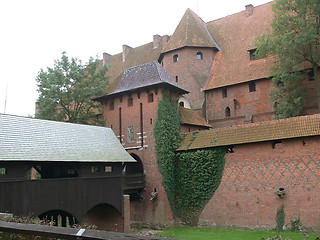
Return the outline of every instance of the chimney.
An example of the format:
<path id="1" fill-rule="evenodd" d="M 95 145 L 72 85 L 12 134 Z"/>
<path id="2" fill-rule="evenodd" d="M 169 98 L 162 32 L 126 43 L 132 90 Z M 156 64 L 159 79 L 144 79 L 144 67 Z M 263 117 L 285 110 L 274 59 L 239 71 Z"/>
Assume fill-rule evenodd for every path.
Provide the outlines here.
<path id="1" fill-rule="evenodd" d="M 103 53 L 103 65 L 109 64 L 109 62 L 111 55 L 107 53 Z"/>
<path id="2" fill-rule="evenodd" d="M 126 59 L 132 48 L 131 47 L 127 45 L 123 45 L 122 48 L 123 46 L 123 58 L 122 59 L 124 63 Z"/>
<path id="3" fill-rule="evenodd" d="M 253 15 L 253 10 L 254 8 L 252 4 L 247 5 L 245 6 L 246 10 L 246 17 L 249 17 Z"/>
<path id="4" fill-rule="evenodd" d="M 164 35 L 163 37 L 162 35 L 162 42 L 163 46 L 167 43 L 168 43 L 170 37 L 168 35 Z"/>
<path id="5" fill-rule="evenodd" d="M 160 44 L 162 37 L 161 36 L 157 34 L 158 35 L 153 35 L 153 49 L 157 49 L 160 45 Z"/>

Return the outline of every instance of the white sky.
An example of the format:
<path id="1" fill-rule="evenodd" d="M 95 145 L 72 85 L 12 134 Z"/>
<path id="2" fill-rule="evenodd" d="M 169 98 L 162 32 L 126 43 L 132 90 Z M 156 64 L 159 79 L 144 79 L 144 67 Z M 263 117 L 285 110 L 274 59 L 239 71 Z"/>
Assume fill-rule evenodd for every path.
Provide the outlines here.
<path id="1" fill-rule="evenodd" d="M 4 113 L 25 116 L 34 115 L 35 107 L 35 102 L 38 96 L 35 78 L 41 68 L 52 67 L 55 59 L 60 59 L 62 51 L 66 51 L 69 57 L 75 57 L 85 62 L 92 56 L 102 57 L 102 53 L 116 54 L 122 52 L 122 45 L 124 44 L 135 47 L 151 42 L 154 34 L 171 35 L 175 29 L 187 8 L 189 8 L 199 15 L 206 22 L 244 10 L 246 5 L 251 4 L 257 6 L 271 1 L 267 0 L 163 0 L 154 1 L 148 0 L 57 0 L 0 0 L 0 113 Z"/>

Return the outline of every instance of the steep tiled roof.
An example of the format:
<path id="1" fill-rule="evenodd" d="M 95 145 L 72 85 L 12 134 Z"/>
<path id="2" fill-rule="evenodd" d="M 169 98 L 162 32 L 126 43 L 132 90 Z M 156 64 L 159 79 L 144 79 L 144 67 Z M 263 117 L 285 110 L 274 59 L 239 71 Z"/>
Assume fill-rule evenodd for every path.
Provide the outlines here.
<path id="1" fill-rule="evenodd" d="M 168 52 L 177 49 L 184 47 L 214 47 L 220 49 L 217 43 L 215 42 L 202 19 L 189 9 L 187 9 L 179 24 L 168 42 L 162 51 L 162 53 Z"/>
<path id="2" fill-rule="evenodd" d="M 94 99 L 99 101 L 104 98 L 112 95 L 136 90 L 141 88 L 163 84 L 169 87 L 174 88 L 182 93 L 188 93 L 187 91 L 177 86 L 176 82 L 172 78 L 157 61 L 148 63 L 127 69 L 125 69 L 122 78 L 119 83 L 116 89 L 111 93 L 105 96 Z"/>
<path id="3" fill-rule="evenodd" d="M 110 78 L 109 81 L 109 85 L 106 90 L 107 93 L 111 93 L 116 89 L 119 82 L 119 75 L 122 75 L 123 69 L 125 69 L 140 65 L 146 63 L 158 60 L 162 49 L 162 40 L 158 48 L 153 48 L 153 42 L 135 48 L 131 48 L 131 49 L 125 61 L 123 62 L 122 53 L 110 56 L 108 62 L 109 68 L 107 74 Z"/>
<path id="4" fill-rule="evenodd" d="M 246 11 L 244 11 L 216 20 L 206 23 L 212 35 L 219 45 L 221 49 L 216 56 L 211 71 L 211 75 L 204 90 L 208 90 L 234 84 L 242 83 L 247 81 L 269 77 L 269 71 L 272 64 L 272 59 L 268 58 L 250 61 L 248 50 L 255 48 L 255 37 L 260 35 L 266 31 L 270 26 L 272 18 L 272 2 L 256 7 L 254 7 L 252 16 L 246 16 Z"/>
<path id="5" fill-rule="evenodd" d="M 16 116 L 0 114 L 0 161 L 50 161 L 81 162 L 133 162 L 135 161 L 124 149 L 110 128 L 51 121 Z"/>
<path id="6" fill-rule="evenodd" d="M 231 127 L 221 128 L 194 133 L 186 134 L 178 149 L 176 150 L 186 150 L 224 146 L 248 143 L 294 138 L 320 135 L 320 113 L 315 115 L 311 115 L 271 121 L 258 123 L 248 124 Z"/>
<path id="7" fill-rule="evenodd" d="M 201 115 L 199 112 L 189 109 L 183 107 L 179 107 L 180 121 L 181 119 L 182 124 L 185 124 L 199 126 L 212 127 L 211 125 L 207 123 L 205 119 Z"/>

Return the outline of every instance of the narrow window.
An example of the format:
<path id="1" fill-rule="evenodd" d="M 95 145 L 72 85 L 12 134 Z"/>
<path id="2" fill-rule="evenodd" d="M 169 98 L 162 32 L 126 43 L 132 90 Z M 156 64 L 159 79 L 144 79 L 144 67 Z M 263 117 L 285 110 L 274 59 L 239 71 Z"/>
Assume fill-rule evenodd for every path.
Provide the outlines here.
<path id="1" fill-rule="evenodd" d="M 153 102 L 154 101 L 154 97 L 152 93 L 151 93 L 149 94 L 148 95 L 148 102 Z"/>
<path id="2" fill-rule="evenodd" d="M 134 141 L 134 127 L 133 126 L 129 126 L 128 129 L 128 143 L 133 143 Z"/>
<path id="3" fill-rule="evenodd" d="M 256 90 L 256 83 L 254 82 L 249 82 L 249 92 L 255 92 Z"/>
<path id="4" fill-rule="evenodd" d="M 122 110 L 120 106 L 119 108 L 119 139 L 121 144 L 122 142 L 122 111 L 120 110 Z"/>
<path id="5" fill-rule="evenodd" d="M 308 80 L 310 81 L 314 81 L 315 80 L 314 73 L 313 69 L 312 69 L 308 71 Z"/>
<path id="6" fill-rule="evenodd" d="M 175 79 L 177 83 L 178 81 L 178 76 L 175 76 Z"/>
<path id="7" fill-rule="evenodd" d="M 114 101 L 111 101 L 109 105 L 109 110 L 114 110 Z"/>
<path id="8" fill-rule="evenodd" d="M 202 52 L 197 52 L 197 60 L 202 60 L 203 59 L 203 55 Z"/>
<path id="9" fill-rule="evenodd" d="M 256 49 L 251 49 L 253 50 L 249 50 L 250 61 L 251 60 L 252 61 L 257 59 L 256 54 Z"/>
<path id="10" fill-rule="evenodd" d="M 227 88 L 222 88 L 222 97 L 225 98 L 228 96 L 227 92 Z"/>
<path id="11" fill-rule="evenodd" d="M 231 116 L 231 112 L 229 107 L 226 107 L 225 110 L 225 117 L 230 117 Z"/>
<path id="12" fill-rule="evenodd" d="M 134 106 L 133 105 L 133 99 L 134 98 L 130 97 L 128 99 L 128 107 Z"/>
<path id="13" fill-rule="evenodd" d="M 178 54 L 174 54 L 176 55 L 173 55 L 173 62 L 178 62 L 179 61 L 179 57 Z"/>
<path id="14" fill-rule="evenodd" d="M 154 124 L 153 123 L 153 119 L 151 117 L 150 119 L 150 125 Z"/>

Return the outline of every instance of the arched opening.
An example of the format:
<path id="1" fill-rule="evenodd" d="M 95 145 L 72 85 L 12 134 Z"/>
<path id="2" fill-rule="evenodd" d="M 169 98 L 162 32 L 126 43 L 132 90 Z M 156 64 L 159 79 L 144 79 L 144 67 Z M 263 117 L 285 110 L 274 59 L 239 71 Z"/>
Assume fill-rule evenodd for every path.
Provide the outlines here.
<path id="1" fill-rule="evenodd" d="M 143 200 L 145 197 L 145 190 L 146 184 L 144 170 L 143 164 L 139 156 L 131 152 L 131 156 L 136 160 L 136 162 L 130 163 L 125 163 L 123 169 L 123 184 L 124 194 L 129 194 L 131 200 Z"/>
<path id="2" fill-rule="evenodd" d="M 225 110 L 225 117 L 230 117 L 231 116 L 231 112 L 229 107 L 226 107 Z"/>
<path id="3" fill-rule="evenodd" d="M 73 216 L 69 213 L 65 211 L 57 209 L 53 210 L 51 210 L 43 213 L 38 216 L 40 220 L 52 223 L 52 225 L 56 226 L 65 227 L 72 227 L 76 224 L 78 224 L 78 220 Z"/>
<path id="4" fill-rule="evenodd" d="M 124 167 L 125 174 L 131 174 L 140 173 L 144 173 L 143 163 L 142 162 L 138 155 L 137 155 L 133 153 L 129 155 L 131 155 L 136 161 L 137 162 L 130 162 L 125 164 L 125 169 Z"/>
<path id="5" fill-rule="evenodd" d="M 111 205 L 104 203 L 103 204 L 99 204 L 91 208 L 86 214 L 83 219 L 83 223 L 86 225 L 93 225 L 97 227 L 97 229 L 116 232 L 123 231 L 124 225 L 123 219 L 121 213 L 119 213 L 117 209 Z"/>
<path id="6" fill-rule="evenodd" d="M 179 57 L 178 54 L 174 54 L 176 55 L 173 55 L 173 62 L 178 62 L 179 61 Z"/>
<path id="7" fill-rule="evenodd" d="M 197 52 L 197 60 L 202 60 L 203 59 L 203 55 L 202 52 Z"/>
<path id="8" fill-rule="evenodd" d="M 188 100 L 184 97 L 180 97 L 178 101 L 180 107 L 181 106 L 185 108 L 191 109 L 191 106 Z"/>

